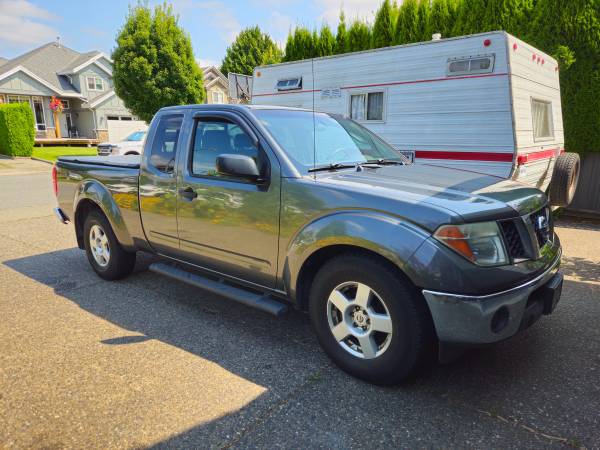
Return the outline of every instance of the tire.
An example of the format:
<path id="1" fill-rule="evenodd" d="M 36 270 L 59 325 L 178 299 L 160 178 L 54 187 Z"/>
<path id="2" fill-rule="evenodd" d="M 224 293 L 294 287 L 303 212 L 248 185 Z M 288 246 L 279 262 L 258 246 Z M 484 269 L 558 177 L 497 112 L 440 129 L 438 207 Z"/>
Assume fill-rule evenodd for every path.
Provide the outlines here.
<path id="1" fill-rule="evenodd" d="M 351 375 L 369 382 L 382 385 L 397 384 L 415 374 L 427 362 L 435 358 L 437 341 L 431 317 L 424 300 L 409 280 L 403 277 L 383 262 L 368 256 L 348 254 L 336 257 L 325 264 L 318 272 L 311 287 L 309 304 L 311 321 L 320 344 L 328 355 L 338 366 Z M 365 292 L 370 289 L 365 309 L 356 311 L 357 302 L 364 305 Z M 339 339 L 350 330 L 351 334 L 346 339 Z M 363 346 L 362 342 L 371 343 Z"/>
<path id="2" fill-rule="evenodd" d="M 106 217 L 100 211 L 91 211 L 87 216 L 84 223 L 84 246 L 88 260 L 94 271 L 102 278 L 108 280 L 116 280 L 121 279 L 129 275 L 134 269 L 136 258 L 136 252 L 126 252 L 119 243 Z M 91 241 L 96 242 L 93 247 Z"/>
<path id="3" fill-rule="evenodd" d="M 550 202 L 553 206 L 565 207 L 569 205 L 573 199 L 577 187 L 580 170 L 580 159 L 578 154 L 574 153 L 563 153 L 557 158 L 548 191 Z"/>

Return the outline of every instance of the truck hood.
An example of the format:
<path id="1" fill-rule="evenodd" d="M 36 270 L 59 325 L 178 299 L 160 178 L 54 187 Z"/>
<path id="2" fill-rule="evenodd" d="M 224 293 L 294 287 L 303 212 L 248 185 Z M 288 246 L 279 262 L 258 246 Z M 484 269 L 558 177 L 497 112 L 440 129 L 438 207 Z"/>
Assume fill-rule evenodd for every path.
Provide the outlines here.
<path id="1" fill-rule="evenodd" d="M 335 185 L 339 188 L 368 192 L 372 195 L 415 204 L 427 204 L 454 212 L 468 222 L 509 218 L 535 211 L 547 203 L 546 197 L 540 190 L 509 180 L 480 173 L 425 164 L 413 164 L 404 166 L 363 167 L 363 170 L 319 173 L 318 180 L 324 183 Z"/>

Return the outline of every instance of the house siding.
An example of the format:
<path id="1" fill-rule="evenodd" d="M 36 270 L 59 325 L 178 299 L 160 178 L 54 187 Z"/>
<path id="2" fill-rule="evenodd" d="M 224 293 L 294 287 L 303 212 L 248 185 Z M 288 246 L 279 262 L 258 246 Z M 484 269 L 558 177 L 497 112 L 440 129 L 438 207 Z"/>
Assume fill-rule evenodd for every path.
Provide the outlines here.
<path id="1" fill-rule="evenodd" d="M 113 85 L 112 78 L 103 70 L 94 64 L 92 64 L 77 75 L 79 85 L 78 87 L 83 96 L 92 101 L 97 97 L 105 94 L 109 91 L 113 89 Z M 104 88 L 102 91 L 88 90 L 87 81 L 87 76 L 94 76 L 102 78 L 104 84 Z"/>
<path id="2" fill-rule="evenodd" d="M 42 84 L 28 76 L 28 75 L 21 72 L 18 72 L 0 81 L 0 93 L 24 95 L 49 96 L 54 95 L 54 92 Z"/>

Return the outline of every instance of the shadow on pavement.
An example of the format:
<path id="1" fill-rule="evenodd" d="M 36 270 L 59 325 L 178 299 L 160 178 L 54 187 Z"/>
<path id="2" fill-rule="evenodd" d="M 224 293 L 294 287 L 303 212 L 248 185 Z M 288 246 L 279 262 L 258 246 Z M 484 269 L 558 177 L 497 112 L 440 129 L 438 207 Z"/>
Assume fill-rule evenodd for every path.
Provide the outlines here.
<path id="1" fill-rule="evenodd" d="M 146 271 L 150 258 L 141 256 L 136 271 L 128 280 L 110 283 L 91 277 L 86 285 L 77 281 L 91 272 L 83 253 L 70 249 L 5 261 L 6 266 L 30 278 L 54 288 L 55 292 L 88 312 L 128 330 L 124 336 L 103 340 L 102 345 L 133 345 L 153 338 L 218 364 L 224 369 L 265 388 L 266 392 L 240 410 L 189 430 L 157 444 L 155 448 L 240 446 L 272 447 L 274 441 L 285 447 L 316 447 L 343 448 L 368 445 L 372 447 L 407 446 L 462 446 L 473 440 L 470 446 L 513 446 L 544 447 L 577 442 L 591 447 L 600 440 L 597 411 L 598 375 L 600 371 L 598 317 L 600 313 L 600 287 L 566 280 L 563 297 L 554 315 L 543 318 L 530 329 L 510 340 L 488 348 L 474 350 L 450 365 L 435 367 L 408 384 L 393 388 L 380 388 L 353 379 L 331 365 L 318 346 L 306 315 L 296 312 L 279 319 L 197 290 Z M 565 266 L 584 278 L 598 280 L 599 270 L 594 262 L 565 257 Z M 69 260 L 80 267 L 71 271 L 59 262 Z M 379 441 L 371 441 L 372 432 L 378 432 Z"/>

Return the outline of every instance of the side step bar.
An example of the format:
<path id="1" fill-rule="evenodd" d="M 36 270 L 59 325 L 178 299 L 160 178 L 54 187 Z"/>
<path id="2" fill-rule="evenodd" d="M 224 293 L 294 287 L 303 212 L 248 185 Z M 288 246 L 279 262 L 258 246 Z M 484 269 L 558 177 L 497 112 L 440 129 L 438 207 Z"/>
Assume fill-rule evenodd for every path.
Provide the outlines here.
<path id="1" fill-rule="evenodd" d="M 278 317 L 282 316 L 288 312 L 288 306 L 275 300 L 267 294 L 262 295 L 239 288 L 204 277 L 165 263 L 152 263 L 148 269 L 154 272 L 177 280 L 225 297 L 251 307 L 258 309 Z"/>

